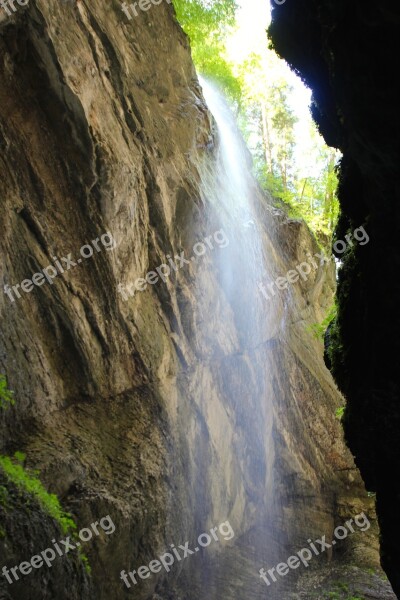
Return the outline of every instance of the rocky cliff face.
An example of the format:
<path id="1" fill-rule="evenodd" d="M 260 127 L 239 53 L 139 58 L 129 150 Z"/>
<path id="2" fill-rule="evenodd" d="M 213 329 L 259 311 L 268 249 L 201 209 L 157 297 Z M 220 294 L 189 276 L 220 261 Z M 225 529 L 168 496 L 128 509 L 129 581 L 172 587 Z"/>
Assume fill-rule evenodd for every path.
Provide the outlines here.
<path id="1" fill-rule="evenodd" d="M 393 90 L 394 66 L 398 53 L 399 9 L 390 2 L 360 2 L 300 0 L 294 4 L 289 2 L 275 9 L 272 35 L 276 49 L 304 78 L 314 92 L 314 116 L 328 144 L 341 149 L 344 155 L 341 171 L 340 196 L 342 214 L 337 231 L 337 239 L 344 239 L 345 234 L 364 223 L 371 240 L 366 248 L 357 248 L 345 257 L 339 285 L 339 316 L 331 336 L 330 360 L 335 377 L 348 401 L 345 420 L 346 438 L 369 488 L 377 492 L 377 504 L 382 533 L 382 563 L 396 591 L 400 595 L 399 549 L 400 521 L 398 510 L 400 487 L 395 475 L 400 465 L 400 428 L 398 358 L 400 325 L 396 305 L 400 296 L 396 270 L 399 262 L 396 241 L 399 235 L 399 122 L 397 97 Z"/>
<path id="2" fill-rule="evenodd" d="M 332 301 L 334 281 L 333 266 L 320 267 L 308 280 L 273 302 L 276 324 L 256 346 L 241 331 L 240 316 L 221 294 L 218 253 L 171 273 L 170 277 L 131 295 L 131 283 L 184 250 L 188 257 L 195 243 L 221 228 L 220 216 L 200 193 L 200 164 L 212 158 L 213 127 L 191 61 L 189 47 L 168 3 L 163 3 L 127 22 L 117 2 L 32 2 L 0 25 L 1 271 L 3 286 L 14 286 L 59 260 L 65 270 L 31 287 L 27 284 L 0 295 L 1 331 L 0 373 L 6 373 L 16 398 L 16 407 L 1 413 L 2 454 L 24 451 L 28 468 L 40 469 L 42 480 L 83 528 L 110 514 L 116 529 L 111 535 L 98 535 L 84 546 L 93 570 L 89 578 L 78 561 L 61 558 L 56 569 L 43 567 L 11 584 L 1 578 L 0 593 L 5 598 L 50 599 L 129 598 L 146 599 L 261 598 L 266 592 L 257 572 L 280 562 L 311 539 L 331 534 L 335 526 L 365 509 L 374 528 L 342 543 L 337 555 L 363 568 L 377 566 L 377 547 L 373 508 L 342 437 L 335 411 L 343 402 L 322 360 L 322 346 L 306 328 L 319 320 Z M 1 562 L 11 567 L 50 546 L 50 538 L 64 537 L 38 504 L 30 503 L 5 479 L 2 484 L 8 499 L 1 504 Z M 274 210 L 254 188 L 260 234 L 274 273 L 284 274 L 318 249 L 304 225 Z M 180 545 L 228 519 L 236 535 L 232 542 L 217 544 L 128 590 L 119 574 L 148 564 L 173 544 Z M 295 586 L 286 578 L 272 593 L 280 598 Z M 259 290 L 246 290 L 249 299 L 264 306 Z M 93 255 L 78 262 L 81 247 L 90 244 Z M 377 581 L 373 597 L 392 597 Z"/>

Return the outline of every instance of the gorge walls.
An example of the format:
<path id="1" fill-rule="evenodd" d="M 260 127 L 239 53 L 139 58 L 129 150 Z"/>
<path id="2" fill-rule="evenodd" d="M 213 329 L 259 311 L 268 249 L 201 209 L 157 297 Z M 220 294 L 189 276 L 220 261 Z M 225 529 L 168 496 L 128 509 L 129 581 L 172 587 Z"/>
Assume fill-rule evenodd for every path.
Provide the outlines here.
<path id="1" fill-rule="evenodd" d="M 222 289 L 219 259 L 224 253 L 221 214 L 200 189 L 201 166 L 215 154 L 219 140 L 192 63 L 188 42 L 175 19 L 172 5 L 162 3 L 129 22 L 117 3 L 32 1 L 0 25 L 0 106 L 1 280 L 13 292 L 0 294 L 1 327 L 0 366 L 15 394 L 16 406 L 0 413 L 2 455 L 25 452 L 27 469 L 39 469 L 41 479 L 83 529 L 109 515 L 116 528 L 112 534 L 99 535 L 83 546 L 92 568 L 90 577 L 77 557 L 62 557 L 56 567 L 39 569 L 11 584 L 0 578 L 0 597 L 22 600 L 130 598 L 160 600 L 246 597 L 255 600 L 266 595 L 258 570 L 281 562 L 308 540 L 331 535 L 335 526 L 365 510 L 372 524 L 371 530 L 344 541 L 337 553 L 362 569 L 377 566 L 377 531 L 373 507 L 342 436 L 334 411 L 344 403 L 322 359 L 322 343 L 310 334 L 309 325 L 320 322 L 333 300 L 334 272 L 332 261 L 268 304 L 258 289 L 246 289 L 246 269 L 238 250 L 235 289 L 242 287 L 249 311 L 253 304 L 275 317 L 255 345 L 245 335 L 238 306 L 231 306 Z M 40 506 L 2 477 L 0 556 L 9 568 L 49 547 L 51 539 L 66 537 Z M 320 250 L 304 225 L 275 210 L 254 184 L 255 223 L 273 276 L 283 275 Z M 167 551 L 228 520 L 236 535 L 128 589 L 119 572 L 137 569 Z M 131 284 L 176 256 L 190 257 L 195 244 L 214 235 L 214 248 L 199 260 L 188 261 L 152 286 L 143 281 L 135 292 Z M 59 260 L 64 269 L 34 287 L 21 283 Z M 288 577 L 270 592 L 280 599 L 295 586 Z M 231 237 L 229 248 L 239 248 L 238 241 Z M 327 554 L 318 565 L 327 564 L 333 557 Z"/>
<path id="2" fill-rule="evenodd" d="M 397 95 L 394 91 L 399 52 L 398 31 L 400 17 L 398 7 L 391 2 L 360 2 L 300 0 L 294 4 L 290 2 L 275 8 L 271 33 L 275 48 L 304 79 L 314 92 L 314 117 L 326 141 L 343 152 L 339 194 L 342 214 L 337 230 L 337 239 L 344 239 L 345 233 L 364 223 L 371 239 L 365 252 L 357 247 L 345 257 L 339 280 L 339 316 L 330 333 L 329 362 L 336 380 L 348 401 L 345 417 L 346 437 L 369 490 L 377 492 L 377 505 L 382 534 L 382 563 L 396 591 L 400 594 L 399 549 L 400 519 L 398 511 L 400 488 L 396 475 L 400 464 L 399 355 L 400 324 L 398 311 L 399 289 L 398 275 L 399 259 L 399 124 Z"/>

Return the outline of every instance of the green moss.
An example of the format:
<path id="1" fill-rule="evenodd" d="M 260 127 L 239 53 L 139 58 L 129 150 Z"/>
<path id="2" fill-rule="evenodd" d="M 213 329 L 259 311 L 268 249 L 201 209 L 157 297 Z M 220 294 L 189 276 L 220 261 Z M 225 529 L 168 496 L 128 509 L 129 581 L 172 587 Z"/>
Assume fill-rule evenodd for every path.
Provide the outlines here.
<path id="1" fill-rule="evenodd" d="M 343 407 L 339 407 L 335 412 L 335 415 L 337 419 L 342 420 L 343 417 L 345 413 L 345 406 L 341 406 Z"/>
<path id="2" fill-rule="evenodd" d="M 331 371 L 342 392 L 347 393 L 342 384 L 347 380 L 347 370 L 345 366 L 348 361 L 348 357 L 351 347 L 351 343 L 345 342 L 343 332 L 346 321 L 345 312 L 348 312 L 348 300 L 351 294 L 350 291 L 352 284 L 357 277 L 358 267 L 358 263 L 357 254 L 358 248 L 355 244 L 348 247 L 345 254 L 341 256 L 342 264 L 339 270 L 339 282 L 337 296 L 337 303 L 338 309 L 337 314 L 330 327 L 329 344 L 327 351 L 331 366 Z M 345 239 L 346 234 L 351 232 L 355 228 L 347 227 L 338 233 L 336 239 Z"/>
<path id="3" fill-rule="evenodd" d="M 34 496 L 45 511 L 58 522 L 64 534 L 76 529 L 76 525 L 70 515 L 64 512 L 56 495 L 48 493 L 38 478 L 38 472 L 34 471 L 29 472 L 24 469 L 23 464 L 26 458 L 25 454 L 21 452 L 15 452 L 14 457 L 0 456 L 0 466 L 8 479 L 13 482 L 16 486 Z M 8 389 L 6 377 L 0 374 L 0 409 L 6 409 L 15 404 L 12 391 Z M 0 505 L 6 507 L 8 496 L 6 488 L 3 485 L 0 489 Z"/>
<path id="4" fill-rule="evenodd" d="M 45 512 L 57 522 L 63 534 L 72 533 L 72 538 L 76 537 L 73 532 L 78 529 L 70 514 L 63 511 L 58 498 L 55 494 L 51 494 L 46 490 L 38 477 L 39 471 L 27 471 L 23 465 L 27 456 L 22 452 L 16 451 L 13 457 L 4 456 L 0 455 L 0 467 L 4 473 L 7 479 L 20 489 L 33 496 Z M 15 404 L 12 391 L 8 389 L 6 379 L 4 375 L 0 375 L 0 409 L 6 409 Z M 9 498 L 9 492 L 5 486 L 0 486 L 0 506 L 6 509 L 10 509 Z M 88 558 L 79 547 L 78 552 L 79 558 L 83 564 L 86 571 L 90 576 L 91 570 Z M 4 538 L 6 534 L 5 530 L 0 525 L 0 539 Z"/>
<path id="5" fill-rule="evenodd" d="M 348 584 L 339 582 L 333 584 L 333 590 L 331 591 L 325 592 L 324 597 L 323 595 L 324 600 L 365 600 L 364 598 L 358 595 L 355 595 L 351 592 Z"/>
<path id="6" fill-rule="evenodd" d="M 87 555 L 83 553 L 81 549 L 78 550 L 79 557 L 84 566 L 85 569 L 88 575 L 92 574 L 91 573 L 91 567 Z"/>
<path id="7" fill-rule="evenodd" d="M 76 525 L 70 514 L 64 512 L 56 495 L 48 493 L 41 482 L 38 478 L 38 471 L 33 471 L 29 472 L 23 467 L 22 463 L 25 458 L 25 454 L 17 452 L 14 457 L 0 456 L 0 466 L 8 479 L 18 487 L 32 495 L 49 515 L 56 520 L 64 534 L 72 531 L 76 529 Z M 3 504 L 4 500 L 0 487 L 0 503 Z M 4 487 L 2 489 L 7 493 Z"/>
<path id="8" fill-rule="evenodd" d="M 5 410 L 16 403 L 13 397 L 13 391 L 9 390 L 7 386 L 7 381 L 5 375 L 0 375 L 0 408 Z"/>
<path id="9" fill-rule="evenodd" d="M 311 325 L 307 328 L 313 334 L 315 338 L 323 340 L 327 329 L 333 323 L 337 316 L 337 307 L 335 302 L 329 310 L 327 315 L 324 320 L 320 323 L 316 323 Z"/>
<path id="10" fill-rule="evenodd" d="M 0 486 L 0 506 L 6 507 L 8 503 L 8 491 L 4 486 Z"/>
<path id="11" fill-rule="evenodd" d="M 27 471 L 22 464 L 26 457 L 24 453 L 20 452 L 15 452 L 14 457 L 0 456 L 0 467 L 9 481 L 25 492 L 31 495 L 40 505 L 45 512 L 56 521 L 64 534 L 69 533 L 73 539 L 78 539 L 75 531 L 77 527 L 70 514 L 64 512 L 56 495 L 48 493 L 39 479 L 37 471 Z M 0 486 L 0 505 L 6 509 L 10 508 L 9 502 L 10 498 L 9 492 L 5 486 Z M 78 555 L 88 575 L 92 574 L 88 558 L 81 548 L 78 548 Z M 0 539 L 7 534 L 0 526 Z"/>
<path id="12" fill-rule="evenodd" d="M 326 351 L 327 355 L 332 366 L 331 370 L 334 374 L 338 368 L 338 364 L 341 364 L 345 352 L 342 341 L 341 337 L 340 320 L 340 303 L 339 306 L 339 311 L 337 315 L 331 322 L 329 326 L 329 342 Z"/>

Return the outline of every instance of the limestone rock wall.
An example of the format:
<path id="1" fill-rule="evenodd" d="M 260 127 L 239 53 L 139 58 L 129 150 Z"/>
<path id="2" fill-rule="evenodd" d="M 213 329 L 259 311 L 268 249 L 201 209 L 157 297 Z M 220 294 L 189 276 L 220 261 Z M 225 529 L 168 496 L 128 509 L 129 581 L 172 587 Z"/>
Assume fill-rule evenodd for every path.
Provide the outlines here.
<path id="1" fill-rule="evenodd" d="M 349 3 L 345 1 L 303 0 L 275 8 L 271 33 L 276 49 L 306 81 L 314 93 L 314 117 L 327 143 L 343 151 L 339 195 L 342 215 L 337 230 L 338 239 L 364 224 L 371 241 L 365 248 L 356 248 L 345 256 L 339 279 L 339 315 L 331 336 L 329 356 L 335 378 L 348 401 L 344 423 L 347 440 L 369 489 L 377 493 L 377 508 L 382 531 L 381 559 L 396 592 L 400 595 L 399 547 L 400 517 L 397 509 L 400 493 L 398 480 L 393 475 L 400 465 L 399 440 L 400 433 L 398 348 L 400 326 L 397 306 L 399 297 L 397 240 L 399 236 L 399 115 L 397 97 L 393 85 L 393 71 L 398 59 L 399 8 L 389 1 Z"/>
<path id="2" fill-rule="evenodd" d="M 83 528 L 109 514 L 117 527 L 114 535 L 98 537 L 84 548 L 92 567 L 91 583 L 65 561 L 40 584 L 33 573 L 11 587 L 2 579 L 0 590 L 5 598 L 129 598 L 145 599 L 260 598 L 265 593 L 258 576 L 259 569 L 286 559 L 290 550 L 311 538 L 330 533 L 342 518 L 364 508 L 374 522 L 374 512 L 333 413 L 343 403 L 322 360 L 322 343 L 314 339 L 306 327 L 320 318 L 333 299 L 334 275 L 331 267 L 321 268 L 312 279 L 291 291 L 290 302 L 277 298 L 276 310 L 280 318 L 275 331 L 259 345 L 243 347 L 233 317 L 226 329 L 228 305 L 220 300 L 218 273 L 212 258 L 180 270 L 163 284 L 152 286 L 125 301 L 119 290 L 164 262 L 167 256 L 190 250 L 194 242 L 219 228 L 218 216 L 199 194 L 199 162 L 211 151 L 212 127 L 191 60 L 188 42 L 174 18 L 172 5 L 163 3 L 127 22 L 117 2 L 69 2 L 31 0 L 28 7 L 0 24 L 0 109 L 1 279 L 4 286 L 20 283 L 62 256 L 76 258 L 82 246 L 110 231 L 117 247 L 105 247 L 52 281 L 11 300 L 5 293 L 0 295 L 1 327 L 0 369 L 15 392 L 16 406 L 1 415 L 1 453 L 26 452 L 28 467 L 40 470 L 42 480 Z M 259 227 L 276 274 L 284 274 L 311 250 L 318 250 L 304 224 L 290 221 L 258 194 Z M 235 531 L 235 542 L 216 546 L 129 590 L 120 581 L 120 571 L 136 569 L 164 553 L 171 543 L 182 544 L 228 519 Z M 0 541 L 2 562 L 10 566 L 21 549 L 7 511 L 3 515 L 6 537 Z M 19 526 L 31 541 L 28 552 L 42 549 L 44 538 L 16 504 Z M 364 563 L 374 566 L 377 562 L 376 536 L 361 538 L 373 548 Z M 274 454 L 265 443 L 272 435 L 275 441 Z M 260 384 L 259 375 L 268 365 L 268 375 Z"/>

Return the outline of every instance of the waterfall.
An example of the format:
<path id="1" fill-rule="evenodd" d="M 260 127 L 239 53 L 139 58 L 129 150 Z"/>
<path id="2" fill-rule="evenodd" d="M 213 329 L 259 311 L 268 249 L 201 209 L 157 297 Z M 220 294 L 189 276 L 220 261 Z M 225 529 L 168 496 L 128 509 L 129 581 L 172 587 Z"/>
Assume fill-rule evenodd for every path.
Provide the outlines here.
<path id="1" fill-rule="evenodd" d="M 277 321 L 273 317 L 273 305 L 267 306 L 258 289 L 259 282 L 268 278 L 269 264 L 266 248 L 265 223 L 269 220 L 262 205 L 262 196 L 252 174 L 251 156 L 245 144 L 229 106 L 219 91 L 207 80 L 199 78 L 207 105 L 214 118 L 216 126 L 216 151 L 212 161 L 208 161 L 203 165 L 201 190 L 205 200 L 213 206 L 231 240 L 231 244 L 221 255 L 219 264 L 223 290 L 233 310 L 238 333 L 242 347 L 254 347 L 271 337 Z"/>
<path id="2" fill-rule="evenodd" d="M 225 497 L 213 498 L 213 504 L 225 507 L 239 535 L 241 530 L 251 530 L 253 534 L 229 551 L 235 553 L 235 561 L 246 565 L 248 580 L 247 598 L 265 598 L 265 591 L 258 580 L 258 568 L 273 560 L 278 534 L 275 524 L 277 509 L 276 485 L 274 481 L 273 386 L 272 375 L 276 375 L 276 369 L 270 360 L 274 338 L 282 322 L 274 304 L 267 305 L 258 288 L 258 283 L 268 275 L 272 249 L 270 235 L 265 229 L 266 223 L 271 222 L 265 200 L 252 175 L 250 155 L 227 103 L 213 85 L 201 77 L 200 81 L 207 105 L 215 121 L 215 147 L 203 159 L 199 167 L 201 175 L 201 193 L 205 209 L 208 213 L 208 234 L 216 227 L 224 231 L 230 243 L 214 257 L 215 288 L 208 295 L 200 269 L 196 275 L 197 305 L 201 314 L 199 321 L 201 354 L 214 362 L 213 383 L 219 392 L 213 403 L 216 416 L 226 413 L 227 423 L 221 428 L 228 441 L 224 444 L 218 438 L 219 432 L 215 434 L 215 442 L 211 440 L 219 450 L 221 464 L 236 465 L 231 469 L 236 475 L 236 481 L 231 479 L 226 486 Z M 217 591 L 209 596 L 219 598 Z"/>

